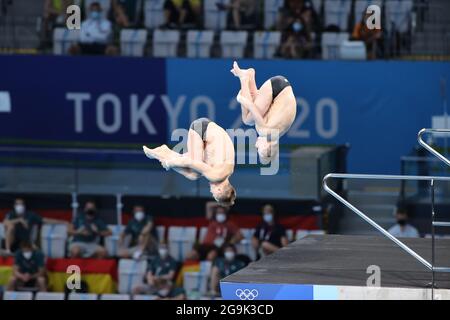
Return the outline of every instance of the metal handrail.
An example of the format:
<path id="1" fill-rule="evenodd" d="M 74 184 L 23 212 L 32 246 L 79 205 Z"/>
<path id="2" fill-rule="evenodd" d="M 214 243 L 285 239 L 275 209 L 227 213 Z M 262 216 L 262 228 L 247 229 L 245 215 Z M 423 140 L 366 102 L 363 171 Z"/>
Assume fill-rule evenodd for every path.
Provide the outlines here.
<path id="1" fill-rule="evenodd" d="M 405 244 L 392 235 L 387 231 L 344 198 L 338 194 L 328 186 L 327 181 L 332 178 L 339 179 L 347 179 L 392 180 L 403 180 L 426 181 L 430 181 L 430 183 L 434 181 L 446 181 L 450 182 L 450 177 L 426 176 L 389 175 L 381 175 L 359 174 L 339 174 L 331 173 L 324 176 L 323 183 L 324 190 L 342 203 L 348 208 L 363 219 L 409 254 L 431 271 L 442 272 L 450 272 L 447 268 L 436 268 L 429 262 Z"/>
<path id="2" fill-rule="evenodd" d="M 434 149 L 428 144 L 423 140 L 422 136 L 426 133 L 435 133 L 448 134 L 450 137 L 450 129 L 426 129 L 424 128 L 418 132 L 418 143 L 444 163 L 448 166 L 450 166 L 450 160 Z"/>

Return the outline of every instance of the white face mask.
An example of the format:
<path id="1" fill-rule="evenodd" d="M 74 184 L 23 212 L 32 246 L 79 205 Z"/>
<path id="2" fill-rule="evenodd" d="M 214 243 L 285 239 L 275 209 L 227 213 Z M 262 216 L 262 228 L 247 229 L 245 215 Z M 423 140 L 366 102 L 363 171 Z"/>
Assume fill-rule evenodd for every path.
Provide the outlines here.
<path id="1" fill-rule="evenodd" d="M 160 248 L 158 251 L 161 258 L 165 258 L 168 254 L 168 250 L 165 248 Z"/>
<path id="2" fill-rule="evenodd" d="M 267 223 L 271 223 L 273 220 L 273 215 L 270 213 L 264 213 L 263 216 L 263 220 Z"/>
<path id="3" fill-rule="evenodd" d="M 168 288 L 163 288 L 165 289 L 160 289 L 158 292 L 158 294 L 162 297 L 167 297 L 170 292 L 170 289 Z"/>
<path id="4" fill-rule="evenodd" d="M 23 255 L 27 260 L 31 258 L 32 254 L 32 252 L 30 251 L 27 251 L 23 252 Z"/>
<path id="5" fill-rule="evenodd" d="M 219 248 L 222 246 L 225 241 L 223 237 L 216 237 L 214 241 L 214 245 Z"/>
<path id="6" fill-rule="evenodd" d="M 136 211 L 138 212 L 135 212 L 134 216 L 137 221 L 141 221 L 143 220 L 145 215 L 144 212 L 140 211 Z"/>
<path id="7" fill-rule="evenodd" d="M 14 207 L 14 211 L 19 215 L 20 215 L 24 214 L 25 210 L 25 206 L 22 204 L 16 204 Z"/>
<path id="8" fill-rule="evenodd" d="M 226 218 L 226 215 L 223 213 L 219 213 L 217 214 L 216 215 L 216 220 L 218 223 L 222 223 L 225 222 Z"/>
<path id="9" fill-rule="evenodd" d="M 235 253 L 231 251 L 226 251 L 224 254 L 226 260 L 228 261 L 232 261 L 234 259 L 235 255 Z"/>

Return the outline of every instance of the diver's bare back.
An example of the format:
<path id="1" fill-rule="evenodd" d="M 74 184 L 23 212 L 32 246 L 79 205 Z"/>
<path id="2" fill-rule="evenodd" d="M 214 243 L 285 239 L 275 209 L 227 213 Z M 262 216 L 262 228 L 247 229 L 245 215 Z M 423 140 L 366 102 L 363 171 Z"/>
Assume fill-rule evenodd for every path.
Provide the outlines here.
<path id="1" fill-rule="evenodd" d="M 215 123 L 211 122 L 208 126 L 206 133 L 205 145 L 204 150 L 204 157 L 203 161 L 209 165 L 214 168 L 221 167 L 222 171 L 227 173 L 226 176 L 228 177 L 232 175 L 234 171 L 235 160 L 235 156 L 234 145 L 226 131 Z"/>

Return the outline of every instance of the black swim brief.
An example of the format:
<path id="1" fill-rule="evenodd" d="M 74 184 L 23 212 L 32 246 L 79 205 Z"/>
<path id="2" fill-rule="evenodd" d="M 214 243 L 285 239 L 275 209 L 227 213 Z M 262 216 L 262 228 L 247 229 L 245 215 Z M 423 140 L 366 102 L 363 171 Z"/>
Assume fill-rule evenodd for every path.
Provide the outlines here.
<path id="1" fill-rule="evenodd" d="M 207 118 L 199 118 L 192 122 L 190 128 L 191 129 L 198 133 L 199 135 L 202 139 L 204 142 L 206 139 L 206 131 L 208 126 L 210 122 L 212 121 Z"/>
<path id="2" fill-rule="evenodd" d="M 272 94 L 273 100 L 277 97 L 282 90 L 290 85 L 289 81 L 284 77 L 282 76 L 275 76 L 271 78 L 270 79 L 272 87 Z"/>

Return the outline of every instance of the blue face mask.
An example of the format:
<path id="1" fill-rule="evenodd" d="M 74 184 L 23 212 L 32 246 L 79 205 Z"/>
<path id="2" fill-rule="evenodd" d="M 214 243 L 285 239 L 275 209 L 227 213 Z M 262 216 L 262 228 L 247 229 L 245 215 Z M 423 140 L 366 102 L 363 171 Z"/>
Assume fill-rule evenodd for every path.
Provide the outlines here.
<path id="1" fill-rule="evenodd" d="M 303 29 L 303 25 L 299 22 L 295 22 L 292 26 L 292 27 L 294 31 L 295 32 L 299 32 Z"/>
<path id="2" fill-rule="evenodd" d="M 91 19 L 92 19 L 96 20 L 100 18 L 100 12 L 96 11 L 92 11 L 90 14 Z"/>

